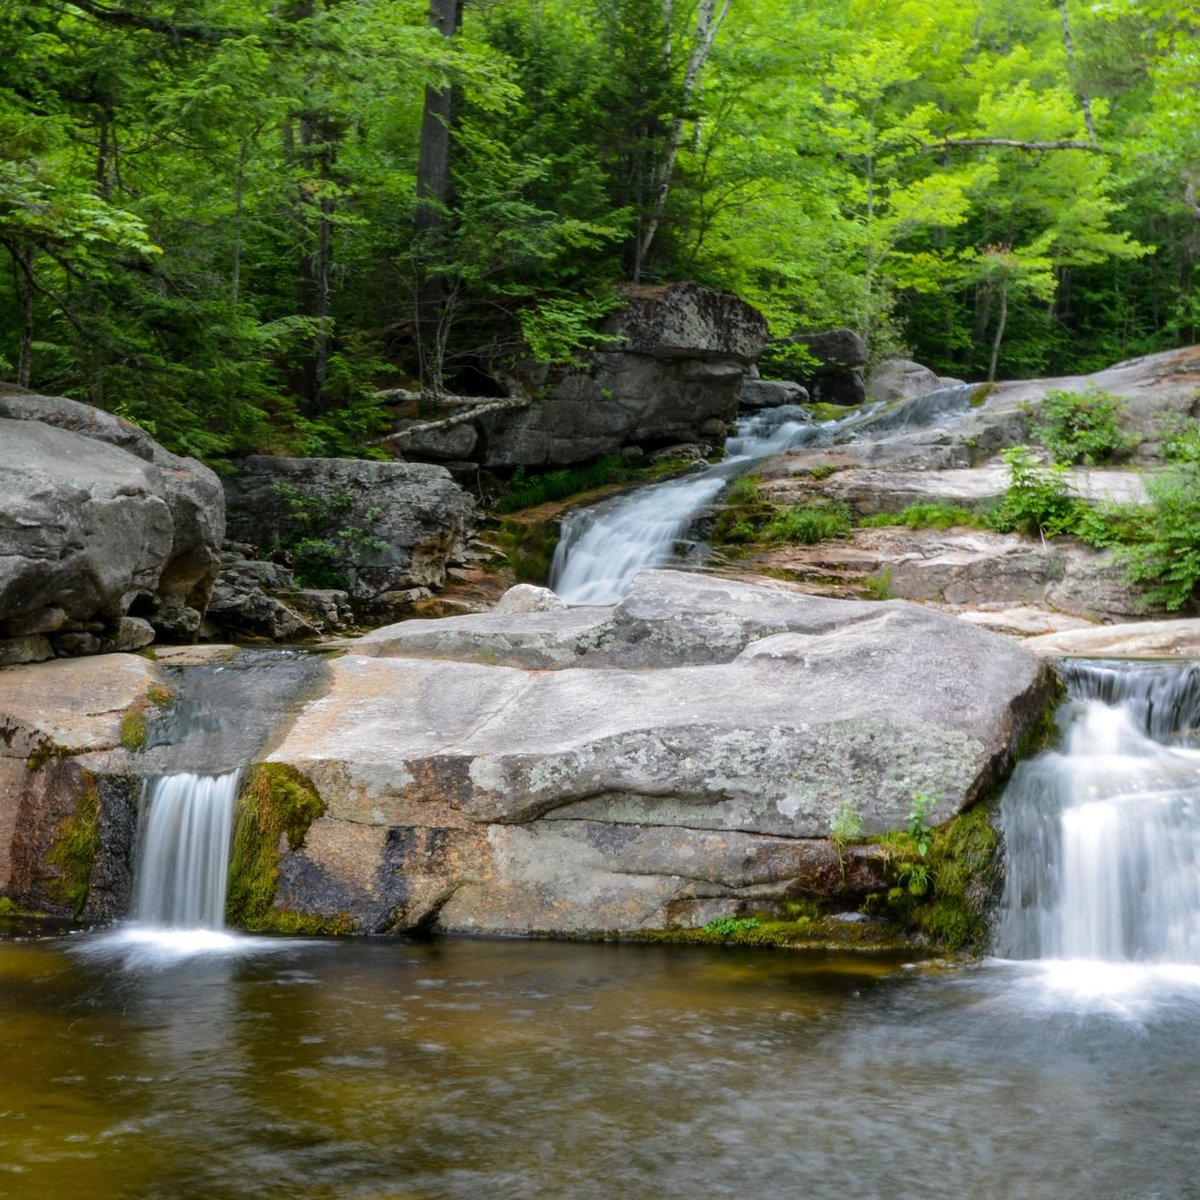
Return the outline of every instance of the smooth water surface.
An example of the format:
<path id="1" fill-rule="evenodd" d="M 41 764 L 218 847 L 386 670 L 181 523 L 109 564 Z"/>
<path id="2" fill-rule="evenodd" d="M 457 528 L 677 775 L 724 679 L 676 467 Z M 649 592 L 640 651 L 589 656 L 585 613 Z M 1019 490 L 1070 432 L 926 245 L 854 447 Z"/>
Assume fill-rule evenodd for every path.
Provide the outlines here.
<path id="1" fill-rule="evenodd" d="M 364 1198 L 786 1198 L 909 1197 L 1135 1200 L 1198 1197 L 1195 1140 L 1200 1102 L 1200 979 L 1143 971 L 1102 982 L 1060 976 L 1041 964 L 988 964 L 947 970 L 887 960 L 762 951 L 459 940 L 431 944 L 239 940 L 205 955 L 133 957 L 113 934 L 0 943 L 0 1196 L 21 1200 Z"/>

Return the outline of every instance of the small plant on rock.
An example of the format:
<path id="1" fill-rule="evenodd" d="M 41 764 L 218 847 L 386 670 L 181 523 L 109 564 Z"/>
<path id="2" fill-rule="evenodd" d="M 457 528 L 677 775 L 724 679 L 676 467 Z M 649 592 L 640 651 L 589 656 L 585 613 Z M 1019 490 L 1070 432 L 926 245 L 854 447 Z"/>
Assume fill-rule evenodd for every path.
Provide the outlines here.
<path id="1" fill-rule="evenodd" d="M 1131 451 L 1136 443 L 1122 428 L 1119 419 L 1121 400 L 1112 394 L 1093 387 L 1082 394 L 1059 389 L 1050 391 L 1045 395 L 1038 417 L 1031 427 L 1032 434 L 1051 454 L 1056 463 L 1093 465 L 1123 457 Z"/>

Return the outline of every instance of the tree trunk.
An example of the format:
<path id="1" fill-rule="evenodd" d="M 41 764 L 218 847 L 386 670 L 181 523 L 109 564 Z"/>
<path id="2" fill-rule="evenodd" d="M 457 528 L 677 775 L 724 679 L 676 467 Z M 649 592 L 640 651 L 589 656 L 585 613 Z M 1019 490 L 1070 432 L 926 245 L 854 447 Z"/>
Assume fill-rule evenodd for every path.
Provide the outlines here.
<path id="1" fill-rule="evenodd" d="M 1059 5 L 1068 69 L 1074 84 L 1076 73 L 1076 55 L 1067 4 L 1067 0 L 1059 0 Z M 1081 83 L 1077 91 L 1083 113 L 1087 135 L 1090 142 L 1095 143 L 1097 139 L 1095 123 L 1090 98 Z"/>
<path id="2" fill-rule="evenodd" d="M 698 92 L 701 73 L 710 55 L 717 35 L 729 11 L 732 0 L 721 0 L 721 9 L 717 13 L 717 0 L 700 0 L 693 48 L 685 72 L 676 115 L 672 123 L 664 155 L 656 170 L 653 207 L 644 224 L 640 226 L 636 243 L 632 274 L 634 284 L 640 282 L 646 261 L 664 215 L 678 155 L 683 143 L 685 127 L 693 100 Z M 664 0 L 664 13 L 668 19 L 666 48 L 669 53 L 671 7 L 668 0 Z"/>
<path id="3" fill-rule="evenodd" d="M 1008 282 L 1006 278 L 999 283 L 1000 308 L 998 322 L 992 346 L 989 370 L 987 382 L 995 382 L 999 354 L 1005 330 L 1008 305 Z"/>
<path id="4" fill-rule="evenodd" d="M 450 164 L 451 132 L 454 104 L 454 88 L 448 85 L 440 88 L 426 85 L 416 185 L 417 204 L 415 221 L 420 247 L 416 264 L 417 276 L 414 288 L 414 322 L 419 368 L 423 384 L 436 394 L 442 391 L 445 353 L 444 311 L 446 304 L 446 284 L 438 263 L 442 256 L 442 236 L 447 224 L 450 199 Z M 461 27 L 464 0 L 430 0 L 429 24 L 449 40 Z M 433 270 L 425 270 L 420 259 L 435 264 Z"/>
<path id="5" fill-rule="evenodd" d="M 420 140 L 416 190 L 418 202 L 416 220 L 418 232 L 439 230 L 444 224 L 449 196 L 450 135 L 453 110 L 453 88 L 449 85 L 438 88 L 426 86 Z M 453 37 L 461 27 L 463 0 L 430 0 L 429 24 L 447 38 Z"/>
<path id="6" fill-rule="evenodd" d="M 34 330 L 34 302 L 33 269 L 34 249 L 32 243 L 25 243 L 18 249 L 10 248 L 16 268 L 16 279 L 19 308 L 19 344 L 16 381 L 19 387 L 30 387 L 32 368 L 32 350 Z"/>

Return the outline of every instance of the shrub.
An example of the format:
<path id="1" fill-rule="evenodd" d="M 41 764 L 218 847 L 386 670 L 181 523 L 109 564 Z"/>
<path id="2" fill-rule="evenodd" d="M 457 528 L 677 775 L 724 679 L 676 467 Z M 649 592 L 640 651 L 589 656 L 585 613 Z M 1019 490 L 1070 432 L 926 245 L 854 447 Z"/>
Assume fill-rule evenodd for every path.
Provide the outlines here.
<path id="1" fill-rule="evenodd" d="M 1200 463 L 1190 462 L 1171 469 L 1147 483 L 1152 503 L 1143 511 L 1142 541 L 1121 550 L 1121 556 L 1128 565 L 1128 577 L 1131 582 L 1147 585 L 1146 600 L 1164 605 L 1170 612 L 1182 608 L 1195 598 L 1200 581 Z"/>
<path id="2" fill-rule="evenodd" d="M 1051 536 L 1074 532 L 1088 507 L 1067 491 L 1064 475 L 1065 470 L 1062 466 L 1042 467 L 1026 446 L 1014 446 L 1002 452 L 1001 456 L 1008 468 L 1009 484 L 1005 495 L 999 505 L 988 514 L 988 525 L 1000 532 L 1018 532 Z"/>
<path id="3" fill-rule="evenodd" d="M 1055 390 L 1048 392 L 1044 398 L 1037 420 L 1031 427 L 1032 434 L 1052 455 L 1056 463 L 1093 465 L 1128 455 L 1136 441 L 1124 432 L 1118 420 L 1122 401 L 1114 395 L 1093 387 L 1083 393 Z"/>

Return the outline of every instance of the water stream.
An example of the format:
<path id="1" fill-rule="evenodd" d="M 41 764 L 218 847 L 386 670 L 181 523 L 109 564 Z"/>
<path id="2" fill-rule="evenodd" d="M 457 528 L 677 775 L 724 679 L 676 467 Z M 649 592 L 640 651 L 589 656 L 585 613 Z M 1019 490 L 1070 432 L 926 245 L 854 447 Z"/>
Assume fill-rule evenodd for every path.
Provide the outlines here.
<path id="1" fill-rule="evenodd" d="M 1072 701 L 1061 714 L 1065 726 L 1063 748 L 1021 764 L 1007 790 L 1001 811 L 1008 857 L 1007 890 L 998 935 L 998 950 L 1010 958 L 1113 965 L 1136 964 L 1200 974 L 1200 752 L 1195 743 L 1200 716 L 1200 664 L 1074 662 L 1061 668 Z"/>
<path id="2" fill-rule="evenodd" d="M 968 408 L 973 388 L 953 387 L 897 404 L 873 407 L 836 421 L 816 423 L 798 406 L 762 410 L 738 420 L 734 434 L 725 442 L 725 458 L 707 468 L 567 515 L 551 566 L 550 587 L 571 604 L 609 604 L 621 599 L 637 571 L 667 562 L 698 515 L 738 476 L 748 473 L 758 462 L 801 446 L 826 446 L 842 441 L 891 436 L 933 424 Z"/>
<path id="3" fill-rule="evenodd" d="M 240 772 L 235 771 L 216 776 L 181 773 L 147 781 L 142 807 L 142 824 L 135 873 L 135 918 L 143 926 L 184 930 L 219 930 L 223 928 L 234 810 Z"/>

